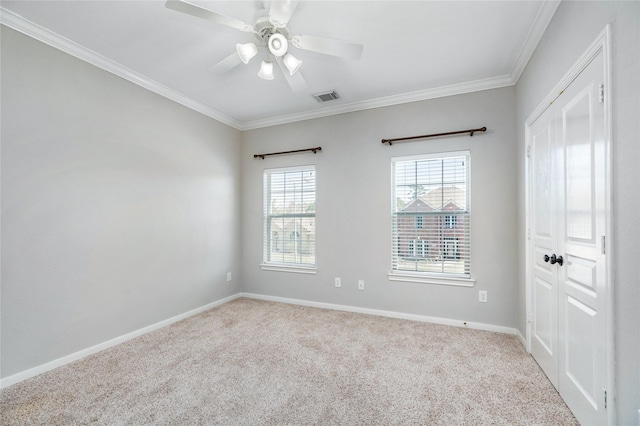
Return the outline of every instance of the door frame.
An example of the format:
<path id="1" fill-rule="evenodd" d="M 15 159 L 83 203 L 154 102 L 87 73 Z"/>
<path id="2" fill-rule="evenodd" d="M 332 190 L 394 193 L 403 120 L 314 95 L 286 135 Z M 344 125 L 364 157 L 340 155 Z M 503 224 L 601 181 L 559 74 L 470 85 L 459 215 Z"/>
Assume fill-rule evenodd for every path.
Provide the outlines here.
<path id="1" fill-rule="evenodd" d="M 532 242 L 530 233 L 531 225 L 531 203 L 530 178 L 531 168 L 529 160 L 531 135 L 531 126 L 578 76 L 598 53 L 602 51 L 604 66 L 604 85 L 605 89 L 604 106 L 605 115 L 604 120 L 604 129 L 606 158 L 605 162 L 606 222 L 606 259 L 607 265 L 606 284 L 607 310 L 604 314 L 606 321 L 607 343 L 607 399 L 611 402 L 607 409 L 608 424 L 615 424 L 615 378 L 614 364 L 615 356 L 613 313 L 613 298 L 614 294 L 612 269 L 614 254 L 613 234 L 611 221 L 613 208 L 612 198 L 611 149 L 612 132 L 611 125 L 612 121 L 611 100 L 612 95 L 611 72 L 611 34 L 610 25 L 607 25 L 558 83 L 554 87 L 528 117 L 525 122 L 525 227 L 524 231 L 525 251 L 525 279 L 526 329 L 525 344 L 527 352 L 531 352 L 533 292 L 531 255 L 532 251 Z"/>

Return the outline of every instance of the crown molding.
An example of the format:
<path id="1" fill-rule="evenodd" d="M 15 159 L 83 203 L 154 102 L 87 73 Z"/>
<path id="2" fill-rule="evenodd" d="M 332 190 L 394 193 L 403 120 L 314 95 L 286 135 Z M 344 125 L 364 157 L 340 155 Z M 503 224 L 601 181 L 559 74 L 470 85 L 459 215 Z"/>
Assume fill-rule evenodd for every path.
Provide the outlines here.
<path id="1" fill-rule="evenodd" d="M 541 39 L 557 10 L 562 0 L 546 0 L 543 1 L 525 40 L 510 74 L 515 84 L 517 84 L 529 61 L 533 55 Z"/>
<path id="2" fill-rule="evenodd" d="M 32 22 L 15 13 L 0 6 L 0 24 L 4 25 L 51 46 L 160 95 L 241 131 L 251 130 L 335 115 L 420 101 L 486 90 L 512 86 L 517 83 L 562 0 L 544 0 L 531 27 L 510 74 L 479 80 L 356 102 L 264 119 L 243 122 L 199 102 L 181 93 L 159 83 L 143 75 Z"/>
<path id="3" fill-rule="evenodd" d="M 0 6 L 0 24 L 4 25 L 35 39 L 60 50 L 68 54 L 127 80 L 133 83 L 191 109 L 239 130 L 243 124 L 233 118 L 157 82 L 145 76 L 68 39 L 54 32 L 32 22 L 15 13 Z"/>
<path id="4" fill-rule="evenodd" d="M 318 118 L 347 113 L 402 104 L 468 93 L 511 86 L 516 84 L 509 75 L 501 76 L 435 88 L 379 98 L 309 111 L 270 118 L 245 122 L 239 130 L 244 131 Z"/>
<path id="5" fill-rule="evenodd" d="M 247 121 L 240 126 L 241 131 L 250 130 L 284 124 L 311 119 L 376 108 L 426 100 L 516 85 L 533 54 L 559 6 L 562 0 L 544 0 L 541 5 L 519 53 L 510 74 L 501 76 L 413 92 L 326 108 L 306 112 L 280 116 L 261 120 Z"/>

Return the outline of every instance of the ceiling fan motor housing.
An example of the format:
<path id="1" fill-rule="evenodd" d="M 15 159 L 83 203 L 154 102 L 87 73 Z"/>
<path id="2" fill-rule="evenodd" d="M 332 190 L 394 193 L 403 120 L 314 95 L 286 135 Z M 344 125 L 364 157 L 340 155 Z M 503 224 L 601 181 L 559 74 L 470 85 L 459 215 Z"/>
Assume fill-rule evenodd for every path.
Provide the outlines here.
<path id="1" fill-rule="evenodd" d="M 264 44 L 274 56 L 279 57 L 283 56 L 288 51 L 288 42 L 289 32 L 286 27 L 281 28 L 277 28 L 270 22 L 269 18 L 265 16 L 258 19 L 254 27 L 254 31 L 256 35 Z"/>
<path id="2" fill-rule="evenodd" d="M 274 56 L 279 57 L 283 56 L 287 51 L 288 47 L 288 43 L 286 37 L 279 33 L 273 33 L 269 38 L 268 43 L 268 47 L 270 51 Z"/>

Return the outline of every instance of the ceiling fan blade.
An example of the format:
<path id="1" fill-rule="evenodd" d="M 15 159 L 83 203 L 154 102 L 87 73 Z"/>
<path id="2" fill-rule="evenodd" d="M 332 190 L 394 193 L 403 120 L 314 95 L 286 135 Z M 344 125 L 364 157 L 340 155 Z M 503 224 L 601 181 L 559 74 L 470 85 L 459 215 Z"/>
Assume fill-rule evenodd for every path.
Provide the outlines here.
<path id="1" fill-rule="evenodd" d="M 352 59 L 358 59 L 361 57 L 363 50 L 363 45 L 355 43 L 348 42 L 320 37 L 304 35 L 299 35 L 291 37 L 291 44 L 298 48 L 313 51 L 320 53 L 341 57 Z"/>
<path id="2" fill-rule="evenodd" d="M 287 82 L 294 93 L 298 93 L 307 90 L 308 86 L 300 71 L 296 72 L 294 75 L 290 75 L 288 70 L 283 63 L 282 58 L 276 58 L 278 64 Z"/>
<path id="3" fill-rule="evenodd" d="M 272 25 L 278 28 L 283 28 L 287 26 L 289 20 L 298 4 L 298 0 L 274 0 L 271 2 L 271 6 L 269 14 L 269 19 Z"/>
<path id="4" fill-rule="evenodd" d="M 239 65 L 242 61 L 236 52 L 235 52 L 230 55 L 212 67 L 208 70 L 217 74 L 223 74 L 229 71 Z"/>
<path id="5" fill-rule="evenodd" d="M 253 26 L 239 20 L 201 7 L 186 1 L 178 0 L 167 0 L 165 6 L 170 9 L 201 18 L 237 29 L 246 32 L 254 32 Z"/>

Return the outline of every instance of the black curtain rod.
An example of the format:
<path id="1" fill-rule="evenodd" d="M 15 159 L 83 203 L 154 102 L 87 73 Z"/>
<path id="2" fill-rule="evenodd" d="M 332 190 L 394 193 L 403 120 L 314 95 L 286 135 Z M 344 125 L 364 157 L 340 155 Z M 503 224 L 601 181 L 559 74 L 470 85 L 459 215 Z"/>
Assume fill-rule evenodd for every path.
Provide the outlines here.
<path id="1" fill-rule="evenodd" d="M 266 156 L 279 155 L 296 153 L 312 151 L 314 154 L 318 151 L 320 151 L 323 149 L 320 147 L 314 147 L 316 148 L 311 148 L 305 149 L 295 150 L 279 152 L 260 154 L 254 154 L 254 158 L 258 158 L 265 159 Z"/>
<path id="2" fill-rule="evenodd" d="M 382 144 L 387 143 L 391 146 L 393 142 L 408 140 L 421 139 L 433 137 L 446 136 L 451 135 L 469 133 L 471 137 L 476 132 L 484 132 L 488 129 L 485 127 L 473 129 L 457 131 L 441 133 L 424 135 L 408 137 L 389 139 L 382 139 Z"/>

